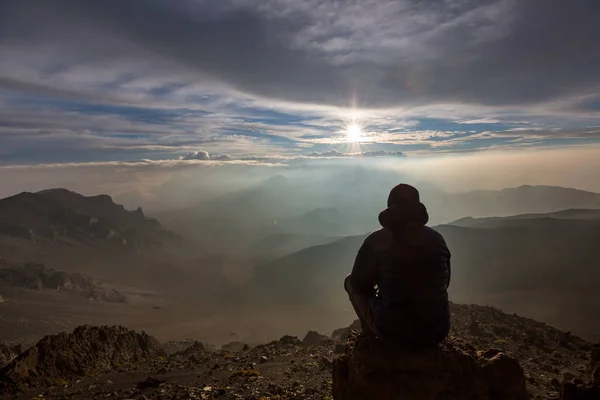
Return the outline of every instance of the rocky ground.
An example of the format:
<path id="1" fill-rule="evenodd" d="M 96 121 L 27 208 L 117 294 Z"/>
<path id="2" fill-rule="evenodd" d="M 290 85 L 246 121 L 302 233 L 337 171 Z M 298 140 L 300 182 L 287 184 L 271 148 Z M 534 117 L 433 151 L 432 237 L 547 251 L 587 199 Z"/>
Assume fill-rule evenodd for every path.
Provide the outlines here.
<path id="1" fill-rule="evenodd" d="M 114 289 L 106 287 L 100 282 L 88 276 L 78 273 L 70 273 L 63 271 L 57 271 L 46 267 L 42 264 L 34 263 L 27 263 L 20 265 L 10 265 L 6 264 L 0 266 L 0 285 L 6 285 L 39 291 L 44 290 L 60 290 L 78 294 L 91 301 L 99 301 L 123 303 L 127 300 L 125 295 Z"/>
<path id="2" fill-rule="evenodd" d="M 342 330 L 335 333 L 335 341 L 313 332 L 302 341 L 293 337 L 284 337 L 272 343 L 251 347 L 236 343 L 221 347 L 212 347 L 190 342 L 171 342 L 161 346 L 148 336 L 117 328 L 87 328 L 73 334 L 45 338 L 33 348 L 26 351 L 0 371 L 0 392 L 5 398 L 28 399 L 78 399 L 101 398 L 128 399 L 219 399 L 272 400 L 294 399 L 317 400 L 332 399 L 332 363 L 337 355 L 346 351 L 340 339 L 348 333 Z M 453 305 L 453 320 L 452 341 L 475 353 L 479 350 L 498 349 L 519 360 L 524 370 L 528 397 L 534 399 L 558 399 L 563 381 L 589 381 L 591 344 L 541 323 L 514 315 L 508 315 L 489 307 Z"/>

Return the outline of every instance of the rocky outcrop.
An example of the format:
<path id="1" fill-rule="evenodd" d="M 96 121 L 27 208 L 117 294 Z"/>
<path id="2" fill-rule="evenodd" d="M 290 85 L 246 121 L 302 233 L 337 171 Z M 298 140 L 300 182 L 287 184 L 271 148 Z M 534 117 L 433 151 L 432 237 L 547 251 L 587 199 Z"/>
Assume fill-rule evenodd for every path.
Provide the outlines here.
<path id="1" fill-rule="evenodd" d="M 523 370 L 517 360 L 498 350 L 492 350 L 475 352 L 457 339 L 449 339 L 438 347 L 415 353 L 395 349 L 378 340 L 355 335 L 347 341 L 345 354 L 334 361 L 333 382 L 333 400 L 397 400 L 445 399 L 462 400 L 524 400 L 528 398 Z"/>
<path id="2" fill-rule="evenodd" d="M 34 243 L 48 242 L 72 244 L 76 242 L 88 244 L 109 242 L 118 247 L 130 250 L 161 245 L 165 239 L 174 238 L 174 235 L 164 230 L 157 221 L 148 219 L 140 208 L 135 211 L 128 211 L 121 205 L 115 204 L 110 196 L 102 195 L 87 197 L 65 189 L 50 189 L 34 193 L 25 192 L 0 200 L 0 233 L 30 240 Z"/>
<path id="3" fill-rule="evenodd" d="M 297 339 L 299 338 L 295 336 L 285 335 L 279 340 L 279 344 L 284 345 L 300 345 L 301 343 L 300 339 Z"/>
<path id="4" fill-rule="evenodd" d="M 235 342 L 230 342 L 223 345 L 221 348 L 223 351 L 232 352 L 238 352 L 243 350 L 248 347 L 245 343 L 238 341 L 233 341 Z"/>
<path id="5" fill-rule="evenodd" d="M 22 346 L 20 345 L 10 346 L 0 342 L 0 368 L 1 368 L 8 364 L 22 352 Z"/>
<path id="6" fill-rule="evenodd" d="M 586 385 L 576 382 L 568 382 L 563 385 L 560 400 L 596 400 L 600 399 L 600 386 L 592 386 Z"/>
<path id="7" fill-rule="evenodd" d="M 590 361 L 591 380 L 594 385 L 600 386 L 600 343 L 594 346 L 591 352 Z"/>
<path id="8" fill-rule="evenodd" d="M 361 324 L 359 320 L 358 319 L 354 321 L 353 322 L 349 327 L 337 329 L 332 333 L 332 339 L 335 341 L 340 341 L 345 342 L 349 335 L 351 331 L 355 330 L 357 331 L 361 331 Z"/>
<path id="9" fill-rule="evenodd" d="M 122 327 L 94 327 L 85 325 L 78 327 L 71 334 L 64 333 L 45 337 L 34 346 L 24 352 L 0 371 L 0 391 L 5 390 L 20 391 L 35 387 L 52 386 L 61 383 L 65 383 L 74 378 L 106 372 L 114 368 L 151 359 L 164 354 L 160 344 L 152 337 L 144 333 L 138 333 Z"/>
<path id="10" fill-rule="evenodd" d="M 600 399 L 600 344 L 596 344 L 592 349 L 590 355 L 590 380 L 587 384 L 581 381 L 574 379 L 568 382 L 565 382 L 562 387 L 561 400 L 596 400 Z"/>
<path id="11" fill-rule="evenodd" d="M 70 273 L 63 271 L 57 271 L 46 267 L 42 264 L 32 263 L 27 263 L 23 265 L 0 268 L 0 282 L 9 285 L 34 290 L 64 290 L 80 294 L 93 301 L 99 301 L 124 303 L 128 300 L 125 295 L 111 288 L 106 288 L 99 282 L 85 275 L 77 273 Z"/>
<path id="12" fill-rule="evenodd" d="M 319 345 L 325 342 L 330 340 L 327 336 L 317 333 L 319 332 L 313 331 L 309 331 L 306 335 L 302 341 L 302 344 L 306 346 L 310 346 Z"/>

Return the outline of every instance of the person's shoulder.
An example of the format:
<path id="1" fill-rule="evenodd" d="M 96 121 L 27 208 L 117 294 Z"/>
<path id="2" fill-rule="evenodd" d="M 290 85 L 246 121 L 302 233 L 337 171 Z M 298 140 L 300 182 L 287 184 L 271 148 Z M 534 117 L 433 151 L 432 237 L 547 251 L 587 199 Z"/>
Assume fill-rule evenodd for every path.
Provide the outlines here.
<path id="1" fill-rule="evenodd" d="M 425 225 L 423 231 L 426 236 L 427 237 L 434 240 L 438 240 L 446 242 L 442 234 L 436 230 L 430 227 L 426 226 Z"/>
<path id="2" fill-rule="evenodd" d="M 381 249 L 388 248 L 394 242 L 394 238 L 392 232 L 388 229 L 382 228 L 368 235 L 364 242 L 364 244 L 369 246 L 376 250 Z"/>
<path id="3" fill-rule="evenodd" d="M 429 246 L 433 246 L 435 247 L 442 248 L 446 251 L 449 251 L 445 240 L 442 234 L 436 230 L 430 227 L 425 226 L 423 231 L 426 242 L 428 242 Z"/>

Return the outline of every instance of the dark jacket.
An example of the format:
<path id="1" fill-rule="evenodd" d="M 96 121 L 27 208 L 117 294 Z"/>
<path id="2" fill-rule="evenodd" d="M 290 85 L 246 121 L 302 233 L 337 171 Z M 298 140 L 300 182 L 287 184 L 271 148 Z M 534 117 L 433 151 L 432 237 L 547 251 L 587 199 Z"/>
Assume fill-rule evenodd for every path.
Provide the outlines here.
<path id="1" fill-rule="evenodd" d="M 449 285 L 451 272 L 450 253 L 442 235 L 425 225 L 428 219 L 425 207 L 418 202 L 419 206 L 409 207 L 391 207 L 381 213 L 379 219 L 383 229 L 373 233 L 365 240 L 358 253 L 351 277 L 352 286 L 356 292 L 373 297 L 374 320 L 380 337 L 384 340 L 402 346 L 413 348 L 423 347 L 439 343 L 448 335 L 450 324 L 450 315 L 447 289 Z"/>

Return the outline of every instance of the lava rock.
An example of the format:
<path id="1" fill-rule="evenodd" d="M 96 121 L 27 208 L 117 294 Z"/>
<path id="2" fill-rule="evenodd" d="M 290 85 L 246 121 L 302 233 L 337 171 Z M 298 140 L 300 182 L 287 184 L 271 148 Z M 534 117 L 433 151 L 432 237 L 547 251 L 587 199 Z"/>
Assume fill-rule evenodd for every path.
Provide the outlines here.
<path id="1" fill-rule="evenodd" d="M 229 352 L 239 352 L 243 350 L 247 345 L 239 341 L 235 341 L 226 344 L 222 346 L 222 350 Z"/>
<path id="2" fill-rule="evenodd" d="M 78 327 L 71 333 L 63 333 L 44 337 L 34 346 L 25 351 L 0 371 L 0 390 L 22 391 L 34 387 L 41 387 L 52 386 L 57 382 L 64 382 L 74 378 L 108 371 L 115 368 L 160 356 L 165 354 L 157 340 L 143 332 L 139 333 L 127 329 L 123 327 L 94 327 L 85 325 Z"/>
<path id="3" fill-rule="evenodd" d="M 285 345 L 300 345 L 301 343 L 300 339 L 297 339 L 299 338 L 295 336 L 285 335 L 279 341 L 280 344 Z"/>
<path id="4" fill-rule="evenodd" d="M 482 352 L 475 354 L 468 353 L 450 339 L 437 347 L 417 352 L 399 350 L 378 340 L 360 335 L 349 339 L 347 345 L 346 354 L 334 360 L 333 381 L 333 400 L 363 400 L 376 399 L 380 400 L 445 398 L 457 400 L 465 399 L 528 400 L 523 370 L 517 360 L 500 351 Z"/>
<path id="5" fill-rule="evenodd" d="M 563 385 L 560 397 L 561 400 L 596 400 L 600 399 L 600 387 L 596 386 L 591 386 L 578 384 L 573 382 L 568 382 Z"/>
<path id="6" fill-rule="evenodd" d="M 591 352 L 590 361 L 590 367 L 592 384 L 597 385 L 595 386 L 600 386 L 600 344 L 596 344 L 593 348 Z"/>
<path id="7" fill-rule="evenodd" d="M 302 344 L 306 346 L 311 346 L 318 345 L 324 342 L 329 341 L 328 337 L 319 333 L 315 331 L 309 331 L 306 335 L 302 341 Z"/>

